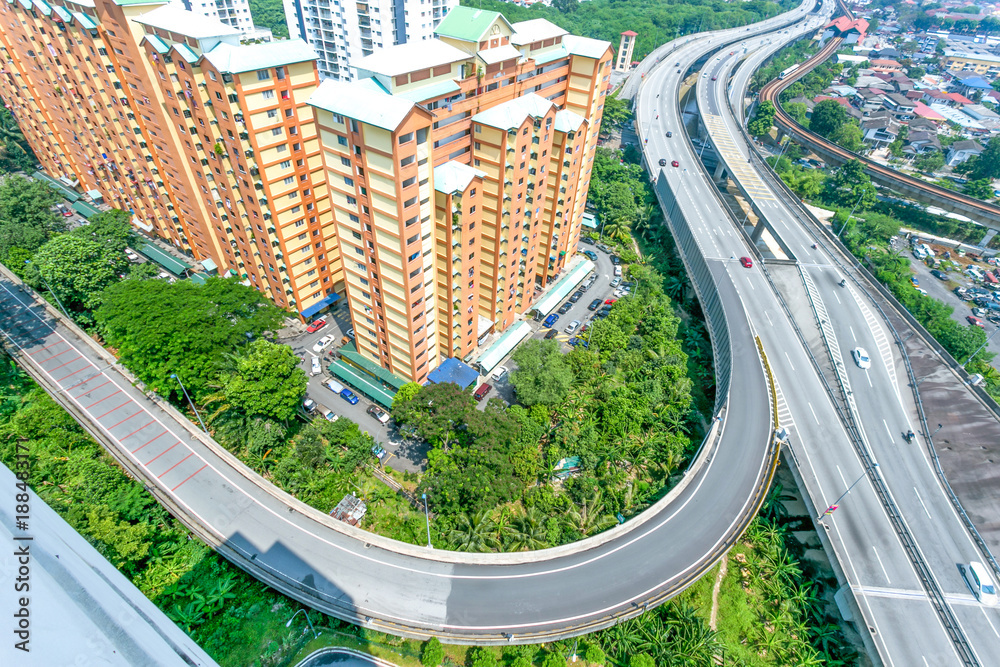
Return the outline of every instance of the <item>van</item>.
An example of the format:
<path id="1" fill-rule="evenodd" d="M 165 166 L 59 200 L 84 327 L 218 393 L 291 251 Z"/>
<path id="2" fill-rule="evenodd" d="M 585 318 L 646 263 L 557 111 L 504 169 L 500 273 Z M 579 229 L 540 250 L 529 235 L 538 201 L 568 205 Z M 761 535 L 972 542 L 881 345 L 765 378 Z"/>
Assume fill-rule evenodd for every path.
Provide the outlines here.
<path id="1" fill-rule="evenodd" d="M 340 394 L 344 391 L 345 387 L 333 379 L 329 379 L 324 383 L 332 392 L 336 394 Z"/>
<path id="2" fill-rule="evenodd" d="M 481 401 L 489 392 L 492 388 L 491 385 L 487 383 L 483 383 L 475 392 L 473 396 L 476 401 Z"/>

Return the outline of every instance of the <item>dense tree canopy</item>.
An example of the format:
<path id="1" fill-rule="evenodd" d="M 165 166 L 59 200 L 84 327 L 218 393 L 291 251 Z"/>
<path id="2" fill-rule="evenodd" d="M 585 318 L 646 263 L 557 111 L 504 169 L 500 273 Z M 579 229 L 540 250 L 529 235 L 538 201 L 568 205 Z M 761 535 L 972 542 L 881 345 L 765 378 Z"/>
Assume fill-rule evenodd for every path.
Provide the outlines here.
<path id="1" fill-rule="evenodd" d="M 858 160 L 850 160 L 835 171 L 833 176 L 827 179 L 825 185 L 825 193 L 828 199 L 842 206 L 852 208 L 857 206 L 860 211 L 870 208 L 875 204 L 877 192 L 869 177 L 865 172 L 864 165 Z"/>
<path id="2" fill-rule="evenodd" d="M 761 137 L 768 133 L 771 129 L 776 112 L 774 104 L 769 100 L 764 100 L 758 105 L 755 113 L 748 125 L 748 130 L 751 135 L 757 137 Z"/>
<path id="3" fill-rule="evenodd" d="M 74 229 L 72 233 L 79 237 L 93 240 L 103 245 L 112 251 L 120 254 L 124 252 L 127 247 L 134 246 L 138 243 L 139 237 L 130 223 L 130 216 L 128 212 L 116 209 L 101 213 L 91 218 L 87 224 Z"/>
<path id="4" fill-rule="evenodd" d="M 115 284 L 105 291 L 103 303 L 95 313 L 96 321 L 108 344 L 117 351 L 125 364 L 144 382 L 163 395 L 179 396 L 179 389 L 171 374 L 177 374 L 196 400 L 205 395 L 218 373 L 219 362 L 225 354 L 234 352 L 253 338 L 277 327 L 282 320 L 282 312 L 265 300 L 257 291 L 231 280 L 211 278 L 203 287 L 184 280 L 173 284 L 158 280 L 138 281 L 128 280 Z"/>
<path id="5" fill-rule="evenodd" d="M 222 390 L 231 405 L 250 417 L 256 416 L 285 421 L 294 415 L 306 390 L 307 376 L 299 366 L 300 360 L 289 346 L 278 344 L 262 339 L 257 339 L 233 357 L 233 368 L 222 375 Z"/>
<path id="6" fill-rule="evenodd" d="M 560 350 L 560 344 L 554 340 L 532 340 L 521 345 L 513 355 L 513 359 L 518 369 L 511 374 L 511 382 L 516 389 L 519 401 L 526 406 L 539 404 L 553 406 L 564 400 L 572 384 L 574 378 L 572 370 Z"/>
<path id="7" fill-rule="evenodd" d="M 844 108 L 837 101 L 831 100 L 824 100 L 815 105 L 810 120 L 810 129 L 815 132 L 830 139 L 838 129 L 847 122 L 848 117 Z"/>
<path id="8" fill-rule="evenodd" d="M 981 154 L 973 157 L 955 168 L 956 172 L 968 175 L 971 180 L 1000 178 L 1000 137 L 992 137 Z"/>
<path id="9" fill-rule="evenodd" d="M 85 323 L 90 323 L 90 313 L 102 303 L 104 290 L 121 279 L 129 265 L 123 253 L 114 249 L 112 245 L 72 234 L 62 234 L 45 243 L 34 255 L 33 263 L 44 280 L 47 287 L 52 289 L 63 306 L 76 313 Z"/>
<path id="10" fill-rule="evenodd" d="M 6 260 L 11 249 L 16 247 L 32 253 L 41 247 L 52 234 L 63 230 L 62 219 L 50 209 L 60 199 L 49 186 L 39 181 L 31 181 L 20 176 L 7 176 L 0 183 L 0 260 Z"/>

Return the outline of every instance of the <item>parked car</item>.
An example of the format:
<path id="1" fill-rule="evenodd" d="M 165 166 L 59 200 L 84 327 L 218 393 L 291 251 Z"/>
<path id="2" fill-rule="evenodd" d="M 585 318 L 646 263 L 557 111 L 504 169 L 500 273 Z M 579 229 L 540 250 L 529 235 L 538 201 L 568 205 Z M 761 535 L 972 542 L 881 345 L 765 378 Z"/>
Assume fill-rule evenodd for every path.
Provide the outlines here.
<path id="1" fill-rule="evenodd" d="M 325 381 L 324 385 L 334 393 L 339 395 L 343 391 L 345 390 L 345 387 L 338 382 L 332 379 Z"/>
<path id="2" fill-rule="evenodd" d="M 545 341 L 546 340 L 550 340 L 554 338 L 558 335 L 558 331 L 555 329 L 549 329 L 544 336 Z"/>
<path id="3" fill-rule="evenodd" d="M 622 283 L 622 278 L 620 277 L 616 277 L 611 280 L 610 285 L 612 287 L 616 287 Z"/>
<path id="4" fill-rule="evenodd" d="M 335 413 L 331 410 L 325 409 L 323 413 L 323 417 L 330 422 L 335 422 L 341 417 Z"/>
<path id="5" fill-rule="evenodd" d="M 915 287 L 919 286 L 919 281 L 917 277 L 916 276 L 912 276 L 911 275 L 910 280 L 913 286 Z"/>
<path id="6" fill-rule="evenodd" d="M 508 373 L 508 369 L 504 366 L 499 366 L 493 370 L 491 374 L 491 378 L 495 381 L 499 381 Z"/>
<path id="7" fill-rule="evenodd" d="M 482 383 L 473 394 L 475 401 L 480 401 L 489 393 L 492 388 L 490 384 L 486 383 Z"/>
<path id="8" fill-rule="evenodd" d="M 558 314 L 561 315 L 565 314 L 571 309 L 573 304 L 568 301 L 562 305 L 557 311 Z"/>
<path id="9" fill-rule="evenodd" d="M 378 444 L 372 446 L 371 450 L 373 454 L 380 461 L 384 460 L 387 454 L 384 448 Z"/>
<path id="10" fill-rule="evenodd" d="M 866 350 L 860 347 L 855 347 L 852 351 L 852 356 L 857 366 L 862 369 L 868 369 L 871 365 L 871 361 Z"/>
<path id="11" fill-rule="evenodd" d="M 579 290 L 573 294 L 569 299 L 570 303 L 577 303 L 582 297 L 584 293 L 582 290 Z"/>
<path id="12" fill-rule="evenodd" d="M 312 414 L 316 411 L 317 407 L 315 401 L 308 397 L 305 397 L 302 402 L 302 406 L 303 410 L 307 413 Z"/>
<path id="13" fill-rule="evenodd" d="M 617 299 L 613 298 L 609 298 L 604 301 L 604 304 L 609 306 L 615 303 Z"/>
<path id="14" fill-rule="evenodd" d="M 974 593 L 982 604 L 995 607 L 998 603 L 997 589 L 993 579 L 986 568 L 980 562 L 971 562 L 968 567 L 968 577 L 969 583 Z"/>
<path id="15" fill-rule="evenodd" d="M 602 243 L 596 245 L 597 249 L 598 249 L 606 253 L 610 252 L 609 247 Z"/>
<path id="16" fill-rule="evenodd" d="M 615 255 L 611 255 L 610 258 L 612 264 L 616 266 L 621 264 L 621 261 L 619 257 Z"/>
<path id="17" fill-rule="evenodd" d="M 614 276 L 618 277 L 622 276 L 622 269 L 621 265 L 619 265 L 614 267 Z"/>
<path id="18" fill-rule="evenodd" d="M 327 322 L 325 318 L 320 318 L 315 320 L 309 324 L 306 330 L 309 333 L 313 333 L 326 326 Z"/>
<path id="19" fill-rule="evenodd" d="M 600 299 L 594 299 L 588 306 L 588 310 L 592 311 L 596 311 L 601 304 L 602 304 L 602 300 Z"/>
<path id="20" fill-rule="evenodd" d="M 592 238 L 587 236 L 583 236 L 580 240 L 581 242 L 586 244 L 591 245 L 595 244 L 595 242 Z"/>
<path id="21" fill-rule="evenodd" d="M 359 401 L 358 397 L 349 389 L 345 388 L 340 392 L 340 396 L 351 405 L 356 405 Z"/>
<path id="22" fill-rule="evenodd" d="M 974 316 L 970 315 L 965 317 L 969 324 L 973 326 L 977 326 L 981 328 L 985 328 L 983 322 L 978 318 Z"/>
<path id="23" fill-rule="evenodd" d="M 547 328 L 551 328 L 556 322 L 559 318 L 559 314 L 553 313 L 548 316 L 543 323 L 543 327 Z"/>
<path id="24" fill-rule="evenodd" d="M 949 279 L 947 274 L 939 270 L 935 269 L 930 271 L 931 275 L 932 275 L 940 280 L 945 281 Z"/>
<path id="25" fill-rule="evenodd" d="M 334 342 L 335 336 L 331 335 L 327 335 L 320 339 L 312 348 L 314 352 L 319 353 L 323 352 L 323 350 Z"/>
<path id="26" fill-rule="evenodd" d="M 597 260 L 597 255 L 593 251 L 587 250 L 583 250 L 582 254 L 592 261 L 596 262 Z"/>
<path id="27" fill-rule="evenodd" d="M 579 327 L 581 323 L 579 320 L 574 320 L 563 330 L 567 334 L 574 334 Z"/>
<path id="28" fill-rule="evenodd" d="M 368 407 L 366 411 L 367 413 L 375 418 L 384 425 L 388 423 L 390 419 L 389 414 L 384 410 L 377 406 L 373 405 Z"/>
<path id="29" fill-rule="evenodd" d="M 316 356 L 311 356 L 311 367 L 310 374 L 313 376 L 321 374 L 322 370 L 321 367 L 320 358 Z"/>

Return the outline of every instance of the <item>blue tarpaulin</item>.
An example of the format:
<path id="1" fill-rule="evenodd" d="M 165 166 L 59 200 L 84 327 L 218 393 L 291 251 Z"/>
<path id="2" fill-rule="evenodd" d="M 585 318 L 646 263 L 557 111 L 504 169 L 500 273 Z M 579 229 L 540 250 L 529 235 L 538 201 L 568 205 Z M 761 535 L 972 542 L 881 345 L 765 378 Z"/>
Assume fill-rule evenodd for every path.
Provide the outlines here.
<path id="1" fill-rule="evenodd" d="M 325 308 L 331 305 L 341 297 L 337 293 L 332 293 L 325 298 L 308 307 L 301 311 L 301 315 L 304 319 L 308 319 Z"/>
<path id="2" fill-rule="evenodd" d="M 431 382 L 440 383 L 452 382 L 459 385 L 463 389 L 467 388 L 475 382 L 479 376 L 478 372 L 458 359 L 454 358 L 448 358 L 435 369 L 429 373 L 428 378 Z"/>

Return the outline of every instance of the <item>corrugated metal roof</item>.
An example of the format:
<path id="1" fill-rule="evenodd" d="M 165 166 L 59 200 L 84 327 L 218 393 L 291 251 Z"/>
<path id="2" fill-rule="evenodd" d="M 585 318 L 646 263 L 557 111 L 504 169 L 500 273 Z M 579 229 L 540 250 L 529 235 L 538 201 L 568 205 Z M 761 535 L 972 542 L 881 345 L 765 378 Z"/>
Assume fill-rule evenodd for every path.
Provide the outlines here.
<path id="1" fill-rule="evenodd" d="M 536 304 L 534 308 L 544 316 L 550 314 L 562 301 L 568 295 L 577 287 L 594 268 L 595 264 L 589 260 L 585 260 L 574 267 L 547 292 Z"/>
<path id="2" fill-rule="evenodd" d="M 525 338 L 531 334 L 531 328 L 528 323 L 522 321 L 507 331 L 478 358 L 477 362 L 483 374 L 488 374 Z"/>
<path id="3" fill-rule="evenodd" d="M 149 42 L 155 51 L 161 55 L 167 53 L 170 47 L 160 38 L 154 35 L 145 35 L 143 39 L 144 42 Z"/>
<path id="4" fill-rule="evenodd" d="M 573 35 L 566 35 L 563 39 L 563 44 L 570 54 L 597 59 L 602 58 L 611 46 L 609 42 Z"/>
<path id="5" fill-rule="evenodd" d="M 185 10 L 181 4 L 166 4 L 136 17 L 132 20 L 137 23 L 176 33 L 196 39 L 241 35 L 240 31 L 217 20 Z M 148 4 L 146 0 L 117 0 L 118 4 Z"/>
<path id="6" fill-rule="evenodd" d="M 434 168 L 434 186 L 436 191 L 446 194 L 464 191 L 475 177 L 484 177 L 487 173 L 455 161 L 450 161 Z"/>
<path id="7" fill-rule="evenodd" d="M 92 30 L 97 28 L 96 23 L 87 15 L 83 13 L 79 12 L 72 12 L 72 15 L 81 26 L 85 29 Z"/>
<path id="8" fill-rule="evenodd" d="M 199 59 L 201 57 L 185 44 L 178 43 L 173 45 L 173 47 L 184 60 L 190 64 L 195 64 Z"/>
<path id="9" fill-rule="evenodd" d="M 356 366 L 376 379 L 393 387 L 396 391 L 403 386 L 407 381 L 395 375 L 390 371 L 382 367 L 363 355 L 352 349 L 352 346 L 345 346 L 340 349 L 341 357 L 347 361 L 349 365 Z"/>
<path id="10" fill-rule="evenodd" d="M 559 47 L 536 54 L 532 54 L 531 58 L 534 60 L 536 65 L 542 65 L 547 64 L 556 60 L 569 57 L 569 53 L 564 46 L 560 45 Z"/>
<path id="11" fill-rule="evenodd" d="M 521 126 L 527 117 L 538 117 L 543 116 L 552 108 L 553 103 L 533 93 L 522 96 L 509 101 L 477 114 L 472 118 L 473 122 L 505 130 Z"/>
<path id="12" fill-rule="evenodd" d="M 275 42 L 236 46 L 224 43 L 217 46 L 204 55 L 221 73 L 241 73 L 295 63 L 317 60 L 317 54 L 309 44 L 299 38 Z"/>
<path id="13" fill-rule="evenodd" d="M 422 102 L 460 91 L 460 86 L 453 78 L 448 80 L 430 84 L 426 86 L 412 89 L 402 92 L 396 92 L 397 96 L 416 102 Z M 374 81 L 374 79 L 365 79 L 365 81 Z"/>
<path id="14" fill-rule="evenodd" d="M 445 42 L 435 39 L 424 41 L 415 41 L 382 49 L 353 63 L 353 67 L 360 71 L 368 71 L 391 77 L 447 64 L 469 60 L 469 54 Z"/>
<path id="15" fill-rule="evenodd" d="M 332 374 L 342 379 L 352 386 L 354 390 L 365 395 L 379 403 L 388 409 L 391 409 L 394 393 L 390 393 L 372 380 L 368 376 L 354 368 L 340 361 L 334 361 L 328 367 Z"/>
<path id="16" fill-rule="evenodd" d="M 165 251 L 147 242 L 141 242 L 136 244 L 135 250 L 165 269 L 178 276 L 183 276 L 184 272 L 191 267 L 184 262 L 174 257 Z"/>
<path id="17" fill-rule="evenodd" d="M 511 38 L 511 43 L 518 45 L 524 45 L 529 44 L 547 39 L 551 39 L 568 34 L 568 32 L 558 26 L 543 18 L 540 18 L 517 22 L 512 24 L 515 33 Z"/>
<path id="18" fill-rule="evenodd" d="M 572 111 L 563 109 L 557 112 L 555 116 L 555 121 L 554 126 L 557 131 L 564 132 L 577 131 L 585 122 L 586 119 Z"/>
<path id="19" fill-rule="evenodd" d="M 329 79 L 320 84 L 309 100 L 309 105 L 392 131 L 397 128 L 415 106 L 413 102 L 399 97 L 377 92 L 366 86 Z"/>
<path id="20" fill-rule="evenodd" d="M 510 23 L 499 12 L 487 11 L 475 8 L 462 6 L 456 6 L 448 13 L 435 30 L 435 34 L 465 41 L 480 42 L 492 24 L 498 18 L 508 25 L 513 30 Z"/>

